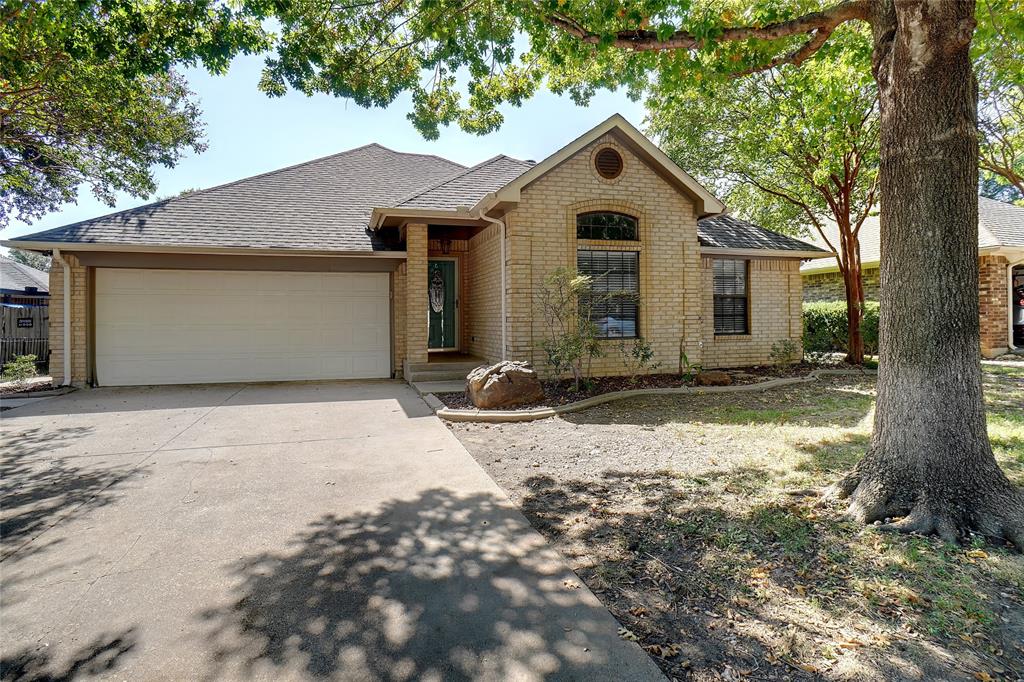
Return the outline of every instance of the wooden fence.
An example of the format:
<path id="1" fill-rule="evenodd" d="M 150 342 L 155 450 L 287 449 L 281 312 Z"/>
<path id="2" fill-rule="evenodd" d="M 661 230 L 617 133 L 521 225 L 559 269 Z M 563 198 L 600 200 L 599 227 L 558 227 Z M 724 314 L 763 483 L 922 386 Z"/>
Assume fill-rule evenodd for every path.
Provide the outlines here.
<path id="1" fill-rule="evenodd" d="M 49 358 L 49 331 L 48 326 L 49 306 L 14 305 L 6 304 L 0 307 L 0 365 L 5 364 L 16 356 L 32 354 L 37 356 L 37 364 L 43 368 L 47 366 Z"/>

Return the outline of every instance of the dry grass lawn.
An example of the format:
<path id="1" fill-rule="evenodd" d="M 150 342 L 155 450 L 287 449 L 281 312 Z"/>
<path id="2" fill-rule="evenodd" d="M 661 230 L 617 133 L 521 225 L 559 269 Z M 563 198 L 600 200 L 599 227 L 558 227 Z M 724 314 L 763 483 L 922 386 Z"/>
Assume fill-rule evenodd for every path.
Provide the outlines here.
<path id="1" fill-rule="evenodd" d="M 846 377 L 764 393 L 654 398 L 620 402 L 540 422 L 494 426 L 459 424 L 451 428 L 622 623 L 621 636 L 638 641 L 670 677 L 679 679 L 1024 680 L 1024 557 L 976 539 L 964 546 L 945 545 L 933 539 L 890 535 L 843 520 L 841 508 L 787 492 L 831 483 L 863 454 L 870 435 L 874 395 L 871 377 Z M 1024 368 L 988 366 L 985 372 L 991 442 L 1003 468 L 1018 485 L 1024 482 Z"/>

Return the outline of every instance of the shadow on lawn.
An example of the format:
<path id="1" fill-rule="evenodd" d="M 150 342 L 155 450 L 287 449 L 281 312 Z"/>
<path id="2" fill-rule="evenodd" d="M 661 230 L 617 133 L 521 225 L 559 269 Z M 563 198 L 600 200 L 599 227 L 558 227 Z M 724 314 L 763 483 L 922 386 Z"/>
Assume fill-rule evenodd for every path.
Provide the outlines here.
<path id="1" fill-rule="evenodd" d="M 501 498 L 486 494 L 461 496 L 439 489 L 424 492 L 413 499 L 387 503 L 376 513 L 341 517 L 325 514 L 296 536 L 286 549 L 244 558 L 229 568 L 229 579 L 238 582 L 232 602 L 199 614 L 208 625 L 213 654 L 206 677 L 266 677 L 303 675 L 320 678 L 342 675 L 347 679 L 581 679 L 606 677 L 611 663 L 620 667 L 625 678 L 648 679 L 649 663 L 634 646 L 617 639 L 615 622 L 566 569 L 559 556 Z"/>
<path id="2" fill-rule="evenodd" d="M 82 514 L 111 502 L 115 496 L 111 488 L 139 473 L 130 466 L 101 466 L 93 459 L 82 460 L 88 464 L 78 465 L 74 457 L 63 457 L 55 453 L 65 442 L 88 436 L 94 431 L 90 426 L 44 430 L 36 428 L 21 431 L 9 430 L 5 433 L 3 455 L 0 461 L 0 533 L 3 539 L 0 561 L 5 561 L 14 556 L 25 557 L 30 550 L 24 545 L 61 519 Z M 40 551 L 48 545 L 33 546 L 32 551 Z"/>
<path id="3" fill-rule="evenodd" d="M 128 654 L 135 648 L 137 642 L 134 629 L 129 629 L 122 632 L 98 637 L 91 643 L 75 652 L 68 661 L 59 662 L 53 661 L 48 650 L 39 646 L 25 649 L 0 659 L 0 680 L 7 682 L 67 682 L 85 677 L 96 677 L 109 675 L 116 671 L 122 657 Z"/>
<path id="4" fill-rule="evenodd" d="M 837 377 L 816 382 L 760 392 L 689 394 L 645 397 L 612 402 L 579 412 L 563 414 L 560 418 L 575 424 L 632 424 L 644 426 L 658 426 L 671 423 L 698 423 L 732 425 L 786 425 L 793 424 L 834 428 L 850 428 L 860 425 L 873 406 L 873 383 L 865 384 L 863 378 Z"/>
<path id="5" fill-rule="evenodd" d="M 999 616 L 1021 617 L 1024 607 L 1002 612 L 998 591 L 1013 587 L 995 584 L 964 561 L 963 551 L 925 539 L 897 537 L 868 532 L 807 499 L 762 495 L 769 476 L 755 468 L 683 478 L 667 474 L 610 472 L 597 482 L 558 481 L 546 476 L 532 477 L 521 506 L 531 522 L 560 549 L 587 584 L 649 651 L 672 654 L 656 659 L 667 674 L 681 678 L 721 675 L 725 664 L 759 678 L 814 679 L 845 677 L 860 679 L 973 679 L 973 672 L 998 669 L 1024 671 L 1024 651 L 1015 647 L 1013 629 L 1001 626 Z M 987 645 L 1004 650 L 1003 656 L 992 656 Z M 970 648 L 959 637 L 975 638 Z"/>

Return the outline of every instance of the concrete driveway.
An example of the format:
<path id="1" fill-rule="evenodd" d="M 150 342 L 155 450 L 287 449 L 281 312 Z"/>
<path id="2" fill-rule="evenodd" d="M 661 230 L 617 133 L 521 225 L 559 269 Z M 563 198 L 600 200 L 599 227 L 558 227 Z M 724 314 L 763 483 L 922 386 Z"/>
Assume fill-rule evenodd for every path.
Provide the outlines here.
<path id="1" fill-rule="evenodd" d="M 88 390 L 3 412 L 2 507 L 2 679 L 285 679 L 404 680 L 663 679 L 639 646 L 617 637 L 617 623 L 529 525 L 459 443 L 406 385 L 395 382 L 337 382 Z"/>

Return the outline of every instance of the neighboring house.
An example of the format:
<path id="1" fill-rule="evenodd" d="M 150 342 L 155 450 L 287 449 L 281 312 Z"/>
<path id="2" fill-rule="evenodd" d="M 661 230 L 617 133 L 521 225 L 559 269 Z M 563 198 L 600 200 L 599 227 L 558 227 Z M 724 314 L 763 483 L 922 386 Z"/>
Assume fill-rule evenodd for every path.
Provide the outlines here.
<path id="1" fill-rule="evenodd" d="M 266 380 L 464 376 L 466 364 L 508 358 L 544 364 L 539 345 L 546 331 L 535 298 L 546 275 L 568 265 L 596 275 L 597 287 L 636 295 L 611 301 L 594 314 L 609 354 L 594 363 L 595 375 L 621 374 L 620 340 L 639 334 L 651 344 L 662 371 L 674 371 L 682 353 L 707 368 L 768 363 L 773 341 L 801 338 L 801 259 L 828 257 L 831 252 L 723 215 L 726 207 L 620 116 L 614 116 L 538 164 L 501 155 L 469 168 L 436 156 L 400 153 L 375 144 L 138 208 L 10 240 L 9 245 L 52 254 L 53 372 L 60 379 L 65 366 L 73 383 L 109 385 Z M 62 323 L 66 306 L 71 328 Z"/>
<path id="2" fill-rule="evenodd" d="M 987 356 L 999 355 L 1014 347 L 1014 290 L 1024 286 L 1024 207 L 979 197 L 979 277 L 981 344 L 982 353 Z M 845 288 L 836 262 L 834 258 L 806 262 L 802 267 L 804 301 L 845 300 Z M 875 215 L 866 219 L 859 233 L 865 299 L 878 301 L 880 282 L 879 274 L 880 250 L 879 217 Z M 827 225 L 826 232 L 831 244 L 838 244 L 835 225 Z M 811 241 L 827 248 L 820 235 L 816 234 Z M 1021 342 L 1019 328 L 1017 344 Z"/>
<path id="3" fill-rule="evenodd" d="M 32 354 L 36 356 L 40 365 L 45 366 L 47 360 L 49 332 L 48 325 L 48 274 L 4 256 L 0 255 L 0 366 L 12 360 L 15 356 Z"/>
<path id="4" fill-rule="evenodd" d="M 0 254 L 0 295 L 3 303 L 15 303 L 33 305 L 47 305 L 49 297 L 49 274 L 36 269 Z"/>

